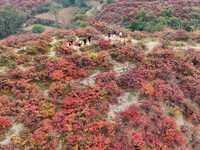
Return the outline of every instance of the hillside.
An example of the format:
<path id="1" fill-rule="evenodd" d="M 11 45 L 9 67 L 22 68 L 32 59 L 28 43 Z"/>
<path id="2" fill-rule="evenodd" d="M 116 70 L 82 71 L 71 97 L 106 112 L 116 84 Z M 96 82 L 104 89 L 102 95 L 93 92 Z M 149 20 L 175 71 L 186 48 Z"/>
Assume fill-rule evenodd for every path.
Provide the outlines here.
<path id="1" fill-rule="evenodd" d="M 74 31 L 70 30 L 51 30 L 40 34 L 28 33 L 17 36 L 12 36 L 0 41 L 0 149 L 7 150 L 30 149 L 61 150 L 66 149 L 111 150 L 148 150 L 153 149 L 157 150 L 161 149 L 170 150 L 179 149 L 183 150 L 190 149 L 198 150 L 200 146 L 200 89 L 200 31 L 190 32 L 167 29 L 153 34 L 139 31 L 132 32 L 123 28 L 117 27 L 117 35 L 119 31 L 123 31 L 123 39 L 116 36 L 109 38 L 107 35 L 108 31 L 112 32 L 116 29 L 103 23 L 97 23 L 92 27 L 81 28 Z M 88 36 L 92 36 L 92 42 L 86 45 L 78 46 L 78 41 Z M 74 46 L 69 46 L 69 40 L 74 40 Z"/>
<path id="2" fill-rule="evenodd" d="M 152 1 L 146 0 L 115 0 L 115 2 L 107 5 L 93 18 L 88 19 L 92 22 L 101 22 L 103 21 L 110 24 L 116 24 L 127 27 L 131 28 L 133 30 L 144 30 L 150 32 L 160 31 L 165 27 L 176 29 L 183 29 L 189 31 L 200 30 L 200 0 L 167 0 L 169 1 L 163 0 L 150 0 Z"/>
<path id="3" fill-rule="evenodd" d="M 31 12 L 39 8 L 41 8 L 46 5 L 49 1 L 47 0 L 1 0 L 0 3 L 0 7 L 2 7 L 2 5 L 6 4 L 6 3 L 11 5 L 13 7 L 17 7 L 29 14 L 31 14 Z"/>

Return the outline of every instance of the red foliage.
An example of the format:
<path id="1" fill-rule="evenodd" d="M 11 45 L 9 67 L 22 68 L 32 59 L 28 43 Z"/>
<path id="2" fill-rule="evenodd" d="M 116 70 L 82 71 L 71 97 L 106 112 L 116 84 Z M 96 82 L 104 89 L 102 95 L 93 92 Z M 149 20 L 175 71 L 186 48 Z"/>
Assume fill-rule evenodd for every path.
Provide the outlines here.
<path id="1" fill-rule="evenodd" d="M 11 125 L 10 120 L 8 117 L 0 116 L 0 134 L 4 134 L 5 133 L 7 128 Z"/>
<path id="2" fill-rule="evenodd" d="M 50 149 L 54 149 L 56 148 L 58 143 L 58 138 L 57 140 L 55 129 L 54 131 L 53 126 L 50 119 L 48 119 L 41 121 L 38 125 L 38 129 L 34 131 L 33 136 L 33 138 L 32 145 L 40 149 L 44 149 L 45 150 Z"/>
<path id="3" fill-rule="evenodd" d="M 126 123 L 126 131 L 128 131 L 132 128 L 137 128 L 135 127 L 143 126 L 145 125 L 147 120 L 146 119 L 143 115 L 138 106 L 134 105 L 132 106 L 127 110 L 121 113 L 121 116 L 119 118 L 125 125 Z"/>
<path id="4" fill-rule="evenodd" d="M 33 42 L 39 40 L 51 41 L 51 37 L 48 35 L 44 33 L 43 34 L 39 34 L 30 32 L 24 34 L 20 34 L 17 38 L 16 36 L 11 36 L 7 38 L 4 41 L 3 39 L 3 44 L 7 45 L 5 46 L 20 48 L 27 45 L 32 45 Z"/>
<path id="5" fill-rule="evenodd" d="M 11 0 L 1 0 L 0 4 L 0 8 L 3 4 L 8 3 L 12 6 L 16 6 L 20 8 L 24 11 L 28 13 L 31 13 L 31 10 L 38 8 L 42 8 L 46 3 L 44 3 L 48 1 L 44 0 L 28 0 L 30 1 L 24 0 L 13 0 L 15 1 Z"/>
<path id="6" fill-rule="evenodd" d="M 175 16 L 184 19 L 190 19 L 190 17 L 189 12 L 190 12 L 194 9 L 193 6 L 199 6 L 199 1 L 187 0 L 181 1 L 183 0 L 169 1 L 162 0 L 160 1 L 154 1 L 145 0 L 141 2 L 140 0 L 118 0 L 114 3 L 110 4 L 106 7 L 103 8 L 97 16 L 95 16 L 95 22 L 106 22 L 110 24 L 119 24 L 121 20 L 122 22 L 123 20 L 123 16 L 127 16 L 130 21 L 133 21 L 135 18 L 139 9 L 143 8 L 148 11 L 152 10 L 154 14 L 154 16 L 158 16 L 161 9 L 165 6 L 169 6 L 169 5 L 173 6 L 174 10 L 173 16 Z M 191 9 L 186 10 L 185 8 L 184 10 L 184 6 L 187 6 Z"/>
<path id="7" fill-rule="evenodd" d="M 98 56 L 98 62 L 97 60 L 98 67 L 99 69 L 106 70 L 110 70 L 112 67 L 111 59 L 109 55 L 106 53 L 100 53 Z"/>
<path id="8" fill-rule="evenodd" d="M 90 36 L 94 35 L 98 33 L 98 31 L 94 30 L 96 29 L 90 26 L 88 26 L 84 28 L 80 28 L 75 31 L 75 32 L 77 36 L 87 38 L 89 36 Z"/>
<path id="9" fill-rule="evenodd" d="M 185 94 L 185 96 L 189 98 L 193 101 L 195 101 L 200 107 L 200 90 L 199 92 L 200 84 L 200 80 L 199 78 L 195 78 L 191 76 L 187 76 L 189 77 L 185 77 L 181 79 L 181 88 Z"/>
<path id="10" fill-rule="evenodd" d="M 133 51 L 129 48 L 122 46 L 117 46 L 117 47 L 110 50 L 109 51 L 109 52 L 113 58 L 117 60 L 118 61 L 124 62 L 126 61 L 130 61 L 133 57 Z"/>
<path id="11" fill-rule="evenodd" d="M 176 30 L 175 36 L 175 40 L 180 41 L 188 41 L 190 39 L 190 35 L 187 31 L 183 30 L 178 30 L 177 32 Z"/>
<path id="12" fill-rule="evenodd" d="M 117 82 L 119 85 L 125 87 L 130 88 L 137 89 L 142 87 L 142 84 L 145 80 L 146 78 L 147 80 L 148 76 L 151 76 L 151 73 L 146 72 L 145 70 L 141 70 L 136 68 L 132 68 L 134 69 L 128 73 L 122 75 L 118 77 Z"/>
<path id="13" fill-rule="evenodd" d="M 11 116 L 24 125 L 25 129 L 19 133 L 20 141 L 23 148 L 44 149 L 56 149 L 58 144 L 62 144 L 62 149 L 126 149 L 130 150 L 139 149 L 186 149 L 193 148 L 192 145 L 199 143 L 197 133 L 199 123 L 200 125 L 199 102 L 200 97 L 199 88 L 199 54 L 194 50 L 190 50 L 182 53 L 169 50 L 160 50 L 160 47 L 147 54 L 143 53 L 144 45 L 139 43 L 135 44 L 127 43 L 125 47 L 118 43 L 108 48 L 113 48 L 109 51 L 101 52 L 102 48 L 100 44 L 101 41 L 110 44 L 110 42 L 103 39 L 97 40 L 103 36 L 91 31 L 92 36 L 95 36 L 94 42 L 83 50 L 90 51 L 73 54 L 73 50 L 69 47 L 64 46 L 65 42 L 59 40 L 57 49 L 58 55 L 50 58 L 47 53 L 52 37 L 69 39 L 73 39 L 76 34 L 71 31 L 58 30 L 47 32 L 41 35 L 37 34 L 24 34 L 24 39 L 11 37 L 4 40 L 0 52 L 0 56 L 8 56 L 8 65 L 1 64 L 0 71 L 0 132 L 4 133 L 10 126 L 10 119 L 6 116 Z M 129 61 L 137 66 L 130 71 L 118 76 L 111 70 L 114 62 L 112 58 L 122 62 Z M 176 115 L 170 116 L 172 108 L 183 114 L 183 118 L 187 118 L 189 122 L 193 124 L 195 128 L 188 127 L 189 133 L 184 133 L 184 128 L 177 126 L 175 121 Z M 115 115 L 113 119 L 109 112 L 117 107 L 118 99 L 121 105 L 132 104 L 129 108 Z M 85 86 L 79 81 L 88 76 L 95 71 L 105 71 L 97 75 L 95 74 L 86 79 L 96 83 Z M 7 46 L 15 47 L 20 46 L 26 46 L 27 50 L 20 50 L 17 55 L 12 48 L 7 48 Z M 10 145 L 6 147 L 0 145 L 0 149 L 9 149 L 22 148 L 15 143 L 13 138 L 12 140 L 14 148 Z M 132 92 L 121 101 L 119 95 L 123 94 L 122 89 L 126 92 Z M 145 33 L 133 33 L 139 37 L 145 37 Z M 30 50 L 35 48 L 35 54 L 30 56 Z M 187 140 L 187 145 L 182 135 L 183 131 Z M 167 37 L 167 32 L 163 31 L 163 37 Z M 98 26 L 104 30 L 103 24 Z M 153 35 L 160 38 L 158 34 Z M 87 36 L 85 29 L 82 29 Z M 131 94 L 136 91 L 136 95 Z M 154 36 L 150 34 L 146 36 Z M 173 37 L 175 32 L 172 32 Z"/>
<path id="14" fill-rule="evenodd" d="M 57 53 L 60 55 L 71 55 L 73 53 L 73 49 L 71 47 L 61 46 L 60 47 L 56 49 Z"/>
<path id="15" fill-rule="evenodd" d="M 64 30 L 58 29 L 56 30 L 50 30 L 45 32 L 44 34 L 51 35 L 49 36 L 55 37 L 59 39 L 63 39 L 63 38 L 67 40 L 68 41 L 73 39 L 75 35 L 75 32 L 72 30 Z"/>
<path id="16" fill-rule="evenodd" d="M 9 99 L 8 99 L 6 95 L 2 96 L 0 96 L 0 109 L 1 107 L 0 112 L 0 116 L 9 115 L 11 112 L 10 108 L 10 104 L 11 104 Z"/>
<path id="17" fill-rule="evenodd" d="M 116 81 L 116 73 L 114 72 L 103 72 L 105 73 L 98 74 L 96 79 L 96 83 L 100 85 L 100 86 L 104 86 L 106 84 L 110 83 L 112 81 Z"/>

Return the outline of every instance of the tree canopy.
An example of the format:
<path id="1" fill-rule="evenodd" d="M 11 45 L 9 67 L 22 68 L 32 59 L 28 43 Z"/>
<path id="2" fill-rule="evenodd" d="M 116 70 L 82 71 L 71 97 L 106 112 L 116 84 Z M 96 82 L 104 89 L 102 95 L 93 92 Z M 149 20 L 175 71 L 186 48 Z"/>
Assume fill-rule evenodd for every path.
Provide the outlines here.
<path id="1" fill-rule="evenodd" d="M 0 38 L 2 38 L 10 35 L 16 32 L 17 28 L 19 28 L 24 22 L 26 18 L 26 15 L 19 9 L 15 7 L 10 8 L 12 7 L 9 4 L 5 4 L 0 10 Z"/>

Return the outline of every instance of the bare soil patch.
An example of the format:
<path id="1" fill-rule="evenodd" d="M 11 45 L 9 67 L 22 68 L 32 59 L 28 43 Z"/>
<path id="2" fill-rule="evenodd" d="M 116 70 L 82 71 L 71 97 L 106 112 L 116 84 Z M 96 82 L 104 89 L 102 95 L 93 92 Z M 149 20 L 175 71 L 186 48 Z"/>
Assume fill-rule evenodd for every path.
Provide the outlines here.
<path id="1" fill-rule="evenodd" d="M 66 24 L 71 23 L 71 21 L 73 17 L 73 15 L 78 8 L 79 7 L 67 7 L 69 8 L 65 8 L 59 11 L 59 17 L 60 15 L 59 20 L 59 22 L 62 24 Z M 48 13 L 45 13 L 41 14 L 35 16 L 38 18 L 53 20 L 55 21 L 55 16 Z"/>

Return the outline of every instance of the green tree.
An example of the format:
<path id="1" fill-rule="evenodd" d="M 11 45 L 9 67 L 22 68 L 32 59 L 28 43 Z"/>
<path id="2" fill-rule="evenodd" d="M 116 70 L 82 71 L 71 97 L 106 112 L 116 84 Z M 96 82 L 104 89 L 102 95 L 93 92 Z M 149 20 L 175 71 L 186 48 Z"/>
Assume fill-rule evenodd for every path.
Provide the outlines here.
<path id="1" fill-rule="evenodd" d="M 127 16 L 123 16 L 123 22 L 124 22 L 128 21 L 128 17 Z"/>
<path id="2" fill-rule="evenodd" d="M 84 0 L 75 0 L 75 3 L 74 4 L 79 7 L 86 7 L 88 5 L 86 5 Z"/>
<path id="3" fill-rule="evenodd" d="M 49 13 L 54 15 L 55 16 L 55 20 L 57 24 L 57 28 L 58 27 L 59 17 L 59 11 L 63 8 L 62 4 L 60 4 L 53 2 L 48 9 L 49 9 Z"/>
<path id="4" fill-rule="evenodd" d="M 106 1 L 108 4 L 115 3 L 115 0 L 106 0 Z"/>
<path id="5" fill-rule="evenodd" d="M 25 16 L 24 12 L 19 9 L 15 7 L 13 7 L 11 8 L 9 4 L 7 4 L 3 6 L 0 10 L 0 38 L 2 38 L 10 35 L 16 32 L 17 28 L 18 28 L 24 23 L 26 19 L 26 14 Z"/>
<path id="6" fill-rule="evenodd" d="M 128 27 L 133 31 L 137 30 L 140 31 L 144 30 L 145 26 L 146 26 L 146 22 L 144 22 L 142 17 L 140 17 L 140 18 L 135 20 L 131 23 L 130 23 Z"/>
<path id="7" fill-rule="evenodd" d="M 162 16 L 159 17 L 154 20 L 155 24 L 167 25 L 168 23 L 166 18 Z"/>
<path id="8" fill-rule="evenodd" d="M 84 27 L 89 26 L 89 23 L 87 22 L 78 20 L 78 21 L 75 22 L 75 25 L 81 27 L 82 28 L 86 28 Z"/>
<path id="9" fill-rule="evenodd" d="M 174 29 L 182 29 L 183 28 L 183 24 L 181 20 L 179 18 L 175 17 L 171 17 L 169 20 L 169 26 Z"/>
<path id="10" fill-rule="evenodd" d="M 35 33 L 41 33 L 45 31 L 45 29 L 43 25 L 39 24 L 35 24 L 32 29 L 32 32 Z"/>
<path id="11" fill-rule="evenodd" d="M 54 2 L 58 3 L 63 5 L 63 7 L 68 7 L 74 4 L 75 2 L 75 0 L 54 0 Z"/>
<path id="12" fill-rule="evenodd" d="M 157 31 L 162 31 L 164 27 L 162 24 L 156 24 L 152 29 L 151 33 L 152 32 L 153 33 Z"/>
<path id="13" fill-rule="evenodd" d="M 160 12 L 160 15 L 163 16 L 171 17 L 172 13 L 173 15 L 174 10 L 172 6 L 165 6 L 167 7 L 163 7 Z"/>

